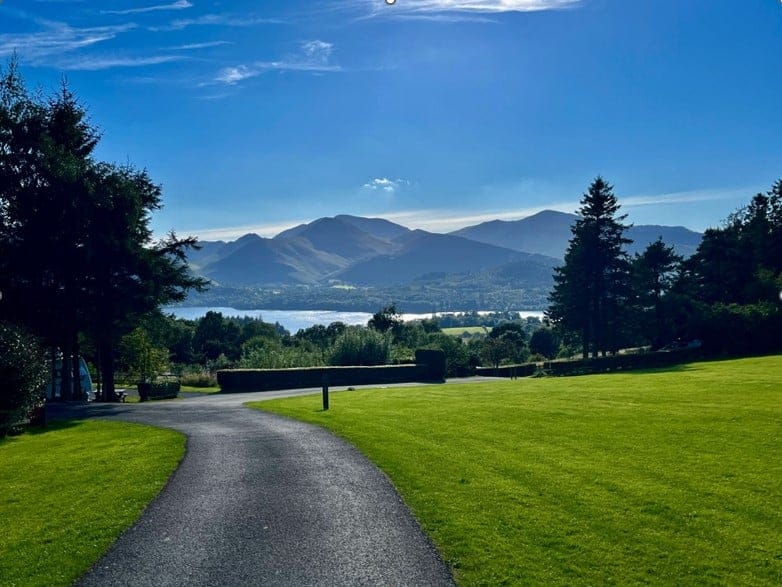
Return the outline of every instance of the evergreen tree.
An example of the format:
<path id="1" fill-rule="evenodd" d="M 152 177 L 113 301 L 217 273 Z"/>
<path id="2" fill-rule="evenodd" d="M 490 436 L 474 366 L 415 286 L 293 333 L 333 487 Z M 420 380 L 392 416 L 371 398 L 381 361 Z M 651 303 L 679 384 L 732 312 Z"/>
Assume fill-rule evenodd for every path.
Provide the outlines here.
<path id="1" fill-rule="evenodd" d="M 610 185 L 601 177 L 597 177 L 582 198 L 578 218 L 571 229 L 573 234 L 565 255 L 564 265 L 555 269 L 555 284 L 549 299 L 550 305 L 547 314 L 551 321 L 566 334 L 579 334 L 584 358 L 591 352 L 595 358 L 599 353 L 616 352 L 623 340 L 627 303 L 630 294 L 629 279 L 629 261 L 623 246 L 631 241 L 623 236 L 629 226 L 622 224 L 627 215 L 618 215 L 620 207 Z"/>
<path id="2" fill-rule="evenodd" d="M 64 83 L 58 94 L 47 101 L 28 93 L 13 58 L 0 83 L 0 285 L 8 294 L 4 312 L 22 319 L 51 346 L 59 348 L 72 361 L 63 363 L 61 397 L 80 397 L 78 370 L 79 331 L 85 319 L 79 302 L 84 290 L 79 277 L 89 232 L 83 210 L 91 188 L 85 179 L 98 138 L 98 132 L 90 125 L 85 112 Z"/>
<path id="3" fill-rule="evenodd" d="M 206 282 L 190 275 L 185 260 L 186 250 L 197 243 L 194 238 L 179 239 L 173 234 L 155 243 L 149 225 L 151 214 L 161 207 L 161 192 L 144 171 L 96 162 L 92 156 L 100 135 L 90 123 L 86 112 L 66 86 L 49 100 L 28 93 L 13 59 L 0 77 L 0 288 L 4 298 L 0 308 L 0 317 L 11 317 L 25 324 L 51 347 L 60 349 L 65 357 L 72 357 L 70 368 L 63 368 L 63 398 L 69 397 L 72 383 L 78 398 L 78 359 L 80 338 L 87 335 L 94 341 L 108 399 L 114 398 L 113 359 L 116 346 L 122 335 L 132 330 L 139 319 L 162 304 L 183 299 L 188 288 L 202 288 Z"/>
<path id="4" fill-rule="evenodd" d="M 671 289 L 676 278 L 682 258 L 675 253 L 673 247 L 667 246 L 659 237 L 658 240 L 652 243 L 640 254 L 636 254 L 632 263 L 632 273 L 637 311 L 640 318 L 634 321 L 640 326 L 643 337 L 649 340 L 654 348 L 658 348 L 663 344 L 663 340 L 672 329 L 666 326 L 668 319 L 665 302 L 665 296 Z"/>

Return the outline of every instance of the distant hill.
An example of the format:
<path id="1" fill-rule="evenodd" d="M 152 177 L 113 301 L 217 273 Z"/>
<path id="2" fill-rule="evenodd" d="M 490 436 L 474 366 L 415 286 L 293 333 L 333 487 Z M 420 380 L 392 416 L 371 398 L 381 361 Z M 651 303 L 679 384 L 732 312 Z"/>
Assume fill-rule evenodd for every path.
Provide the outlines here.
<path id="1" fill-rule="evenodd" d="M 549 274 L 552 269 L 536 256 L 517 252 L 506 248 L 480 243 L 452 235 L 436 234 L 417 230 L 404 234 L 396 240 L 403 246 L 396 254 L 378 256 L 352 265 L 346 269 L 334 274 L 335 279 L 360 285 L 386 285 L 406 283 L 426 275 L 479 272 L 512 262 L 523 263 L 540 267 L 544 267 L 543 271 Z"/>
<path id="2" fill-rule="evenodd" d="M 635 241 L 627 247 L 630 253 L 640 253 L 651 243 L 661 237 L 665 244 L 673 247 L 678 254 L 688 258 L 695 253 L 702 239 L 702 234 L 680 226 L 675 227 L 652 225 L 639 225 L 631 228 L 628 232 L 628 237 Z"/>
<path id="3" fill-rule="evenodd" d="M 403 226 L 384 219 L 376 218 L 367 218 L 348 215 L 339 215 L 334 218 L 349 223 L 379 239 L 391 241 L 406 233 L 411 232 L 409 228 Z"/>
<path id="4" fill-rule="evenodd" d="M 557 258 L 562 258 L 571 234 L 570 228 L 577 215 L 547 210 L 517 221 L 509 221 L 495 220 L 464 228 L 451 233 L 452 234 L 480 242 L 508 248 L 518 251 L 539 254 Z"/>
<path id="5" fill-rule="evenodd" d="M 308 224 L 298 226 L 283 232 L 274 237 L 275 241 L 289 241 L 293 239 L 299 239 L 305 242 L 315 250 L 337 255 L 350 262 L 381 254 L 389 254 L 397 248 L 389 240 L 378 237 L 359 227 L 360 223 L 354 222 L 347 216 L 331 218 L 321 218 Z M 373 224 L 367 219 L 366 227 L 371 229 L 380 227 Z M 389 230 L 378 230 L 383 234 Z"/>
<path id="6" fill-rule="evenodd" d="M 334 283 L 373 286 L 400 285 L 425 280 L 439 279 L 455 289 L 468 283 L 474 288 L 485 282 L 487 287 L 536 288 L 551 286 L 551 268 L 559 264 L 571 236 L 570 227 L 577 217 L 573 214 L 545 211 L 519 221 L 493 221 L 462 229 L 450 234 L 437 234 L 408 228 L 382 219 L 344 215 L 316 220 L 285 231 L 270 239 L 249 233 L 234 241 L 204 241 L 199 251 L 190 251 L 187 259 L 195 272 L 222 285 L 243 286 L 311 285 Z M 683 255 L 693 254 L 702 235 L 681 227 L 639 226 L 631 229 L 628 236 L 636 241 L 629 251 L 639 251 L 659 236 Z"/>
<path id="7" fill-rule="evenodd" d="M 217 252 L 213 261 L 200 267 L 197 272 L 203 276 L 222 284 L 241 285 L 284 285 L 317 283 L 323 276 L 346 266 L 347 262 L 341 257 L 322 251 L 318 251 L 302 239 L 287 239 L 278 241 L 253 235 L 254 238 L 241 239 L 227 244 Z M 242 241 L 240 246 L 235 245 Z"/>
<path id="8" fill-rule="evenodd" d="M 479 242 L 508 248 L 518 251 L 540 254 L 561 259 L 564 255 L 571 237 L 571 227 L 578 215 L 548 210 L 516 221 L 491 221 L 468 227 L 450 233 Z M 630 253 L 640 252 L 660 236 L 666 244 L 672 245 L 679 255 L 689 256 L 694 253 L 701 239 L 701 234 L 682 227 L 674 227 L 650 225 L 633 226 L 626 235 L 635 242 L 627 247 Z"/>

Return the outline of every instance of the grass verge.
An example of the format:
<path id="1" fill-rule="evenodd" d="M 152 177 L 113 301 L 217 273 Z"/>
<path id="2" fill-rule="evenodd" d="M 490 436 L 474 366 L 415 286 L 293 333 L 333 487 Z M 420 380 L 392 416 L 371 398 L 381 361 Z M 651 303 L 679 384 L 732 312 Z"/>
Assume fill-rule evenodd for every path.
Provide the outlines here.
<path id="1" fill-rule="evenodd" d="M 181 385 L 180 391 L 185 392 L 192 392 L 208 394 L 214 394 L 220 392 L 220 386 L 205 387 L 201 387 Z"/>
<path id="2" fill-rule="evenodd" d="M 387 473 L 453 570 L 458 581 L 464 585 L 551 584 L 782 584 L 782 356 L 696 364 L 650 372 L 333 393 L 330 412 L 322 412 L 318 395 L 255 403 L 251 406 L 322 425 L 351 441 Z"/>
<path id="3" fill-rule="evenodd" d="M 491 327 L 477 326 L 470 326 L 466 327 L 453 327 L 443 328 L 442 331 L 443 333 L 454 336 L 460 336 L 465 333 L 472 334 L 483 334 L 485 335 L 491 332 Z"/>
<path id="4" fill-rule="evenodd" d="M 93 421 L 55 422 L 45 429 L 35 430 L 21 436 L 0 440 L 0 517 L 4 527 L 0 535 L 0 580 L 3 585 L 69 585 L 90 567 L 121 533 L 136 520 L 144 508 L 162 488 L 184 454 L 185 438 L 179 433 L 136 424 Z"/>

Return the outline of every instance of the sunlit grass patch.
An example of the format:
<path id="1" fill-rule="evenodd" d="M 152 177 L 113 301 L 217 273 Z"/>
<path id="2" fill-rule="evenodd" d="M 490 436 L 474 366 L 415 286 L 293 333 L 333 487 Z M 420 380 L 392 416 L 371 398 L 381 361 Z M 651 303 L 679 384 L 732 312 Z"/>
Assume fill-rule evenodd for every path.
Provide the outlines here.
<path id="1" fill-rule="evenodd" d="M 695 364 L 653 372 L 345 392 L 331 394 L 331 411 L 322 412 L 318 395 L 259 402 L 252 406 L 322 425 L 351 441 L 388 474 L 453 569 L 460 584 L 498 584 L 782 584 L 782 357 L 772 357 Z"/>
<path id="2" fill-rule="evenodd" d="M 0 441 L 0 518 L 3 522 L 3 530 L 0 534 L 0 585 L 68 585 L 89 568 L 120 534 L 136 520 L 144 508 L 162 488 L 184 454 L 185 438 L 179 433 L 136 424 L 93 421 L 56 422 L 45 429 Z"/>

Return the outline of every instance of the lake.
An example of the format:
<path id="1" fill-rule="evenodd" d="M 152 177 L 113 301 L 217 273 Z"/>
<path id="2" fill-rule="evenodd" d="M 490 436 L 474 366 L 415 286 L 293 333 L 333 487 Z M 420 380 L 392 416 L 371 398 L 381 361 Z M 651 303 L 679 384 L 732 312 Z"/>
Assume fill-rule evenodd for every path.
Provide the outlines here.
<path id="1" fill-rule="evenodd" d="M 203 317 L 209 311 L 219 312 L 228 317 L 240 317 L 249 316 L 255 318 L 261 318 L 268 323 L 278 322 L 292 333 L 317 324 L 327 325 L 337 321 L 352 325 L 366 325 L 372 314 L 368 312 L 356 312 L 313 310 L 268 310 L 264 309 L 250 310 L 241 310 L 229 307 L 165 307 L 162 312 L 173 314 L 178 318 L 193 320 Z M 404 321 L 425 319 L 433 317 L 431 313 L 423 314 L 401 314 Z M 543 311 L 518 311 L 523 318 L 530 317 L 543 318 Z M 491 311 L 482 311 L 478 314 L 489 314 Z M 451 314 L 461 312 L 447 312 Z"/>

